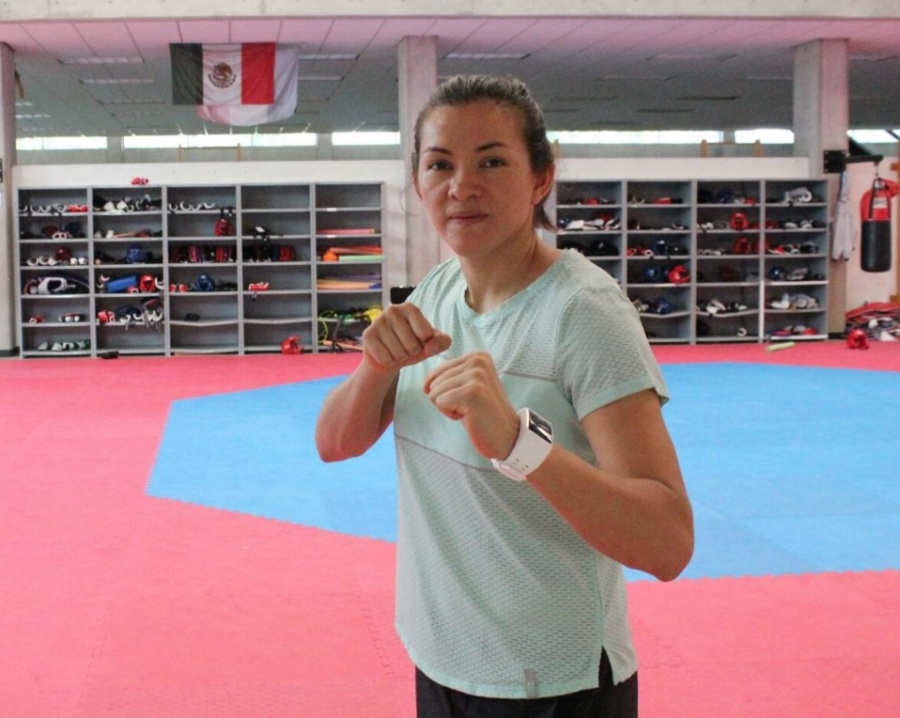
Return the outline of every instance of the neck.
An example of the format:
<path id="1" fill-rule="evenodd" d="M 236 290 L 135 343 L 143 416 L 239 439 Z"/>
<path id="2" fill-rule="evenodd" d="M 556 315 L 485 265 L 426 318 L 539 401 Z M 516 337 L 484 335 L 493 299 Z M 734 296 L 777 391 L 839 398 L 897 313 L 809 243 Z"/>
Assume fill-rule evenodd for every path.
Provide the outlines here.
<path id="1" fill-rule="evenodd" d="M 477 312 L 484 313 L 489 311 L 527 287 L 540 276 L 553 264 L 559 255 L 559 251 L 540 240 L 536 234 L 532 232 L 530 241 L 519 243 L 513 247 L 508 246 L 504 247 L 502 256 L 460 258 L 460 262 L 467 285 L 466 298 L 468 305 Z"/>

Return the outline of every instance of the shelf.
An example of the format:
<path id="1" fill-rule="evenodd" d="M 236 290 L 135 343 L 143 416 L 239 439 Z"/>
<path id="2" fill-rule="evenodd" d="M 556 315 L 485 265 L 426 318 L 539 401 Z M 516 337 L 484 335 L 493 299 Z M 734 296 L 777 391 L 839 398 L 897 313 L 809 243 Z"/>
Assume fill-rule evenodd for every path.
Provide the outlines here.
<path id="1" fill-rule="evenodd" d="M 549 214 L 558 229 L 554 239 L 558 247 L 576 250 L 617 279 L 630 299 L 648 304 L 664 299 L 675 308 L 667 314 L 644 312 L 639 315 L 652 343 L 763 342 L 775 323 L 803 322 L 814 329 L 813 339 L 827 337 L 828 205 L 820 200 L 826 196 L 827 183 L 821 179 L 786 180 L 755 179 L 618 181 L 585 179 L 557 181 Z M 813 309 L 776 310 L 766 305 L 784 294 L 809 294 L 819 305 Z M 654 266 L 664 273 L 676 265 L 684 266 L 691 280 L 687 283 L 643 282 L 644 273 Z M 746 311 L 710 314 L 697 307 L 713 299 L 749 306 Z M 781 202 L 786 193 L 804 195 L 800 188 L 808 189 L 812 202 Z M 783 280 L 794 271 L 805 272 L 817 279 Z M 605 252 L 595 252 L 598 241 L 606 243 Z M 793 251 L 770 252 L 773 247 L 784 247 Z M 666 274 L 647 275 L 651 280 L 665 278 Z M 601 226 L 612 222 L 613 230 Z"/>
<path id="2" fill-rule="evenodd" d="M 321 311 L 377 306 L 385 304 L 383 255 L 354 261 L 322 262 L 316 251 L 358 245 L 383 248 L 384 182 L 280 184 L 203 184 L 141 187 L 18 188 L 19 205 L 16 250 L 19 338 L 23 356 L 47 356 L 35 347 L 45 341 L 68 340 L 76 326 L 93 348 L 76 353 L 91 356 L 112 350 L 124 354 L 189 354 L 277 352 L 286 336 L 295 336 L 308 351 L 316 351 L 315 319 Z M 22 290 L 30 280 L 62 273 L 79 277 L 87 291 L 77 294 L 27 295 Z M 125 278 L 133 275 L 139 279 L 150 274 L 164 289 L 154 293 L 102 292 L 96 287 L 100 277 Z M 316 289 L 318 266 L 323 266 L 322 279 L 346 279 L 348 273 L 371 275 L 371 287 Z M 115 322 L 99 325 L 96 312 L 130 309 L 159 324 Z M 54 257 L 60 246 L 85 265 L 27 264 Z M 34 315 L 53 319 L 61 313 L 84 313 L 85 323 L 27 322 Z M 168 291 L 172 287 L 201 286 L 205 274 L 225 291 Z M 55 238 L 51 234 L 68 223 L 73 237 Z M 253 293 L 248 286 L 266 282 L 270 289 Z M 125 261 L 131 256 L 148 257 L 148 261 Z M 261 237 L 256 228 L 263 228 L 269 236 Z"/>

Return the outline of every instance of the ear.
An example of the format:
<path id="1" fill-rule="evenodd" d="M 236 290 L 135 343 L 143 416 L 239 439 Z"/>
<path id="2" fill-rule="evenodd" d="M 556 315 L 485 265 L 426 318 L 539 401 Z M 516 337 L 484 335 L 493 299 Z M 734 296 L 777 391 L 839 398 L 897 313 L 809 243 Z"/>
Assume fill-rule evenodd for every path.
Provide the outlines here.
<path id="1" fill-rule="evenodd" d="M 534 173 L 534 186 L 532 196 L 532 204 L 537 205 L 544 201 L 550 193 L 553 187 L 555 180 L 555 162 L 549 165 L 545 171 Z"/>

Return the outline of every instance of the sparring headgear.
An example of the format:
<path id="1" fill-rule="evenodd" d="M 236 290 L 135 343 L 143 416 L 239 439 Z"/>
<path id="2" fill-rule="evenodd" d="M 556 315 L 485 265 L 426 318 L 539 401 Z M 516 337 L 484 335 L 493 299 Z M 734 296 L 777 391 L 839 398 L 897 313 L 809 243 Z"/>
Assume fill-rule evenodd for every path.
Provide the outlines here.
<path id="1" fill-rule="evenodd" d="M 668 273 L 668 281 L 673 284 L 682 284 L 690 281 L 690 275 L 688 269 L 683 265 L 679 264 L 671 268 Z"/>
<path id="2" fill-rule="evenodd" d="M 865 331 L 861 329 L 853 329 L 848 333 L 847 340 L 847 347 L 853 349 L 868 349 L 868 339 Z"/>
<path id="3" fill-rule="evenodd" d="M 300 354 L 303 350 L 299 343 L 299 338 L 296 336 L 290 336 L 281 343 L 281 353 L 286 354 Z"/>
<path id="4" fill-rule="evenodd" d="M 157 286 L 155 277 L 149 274 L 141 275 L 138 285 L 138 291 L 142 293 L 152 293 L 157 290 Z"/>

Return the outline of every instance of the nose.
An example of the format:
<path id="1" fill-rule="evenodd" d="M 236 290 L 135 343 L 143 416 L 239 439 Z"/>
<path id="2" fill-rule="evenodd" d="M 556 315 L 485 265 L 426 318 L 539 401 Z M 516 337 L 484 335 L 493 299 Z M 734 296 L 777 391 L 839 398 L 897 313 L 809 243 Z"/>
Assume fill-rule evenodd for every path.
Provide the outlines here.
<path id="1" fill-rule="evenodd" d="M 458 167 L 452 176 L 449 188 L 449 192 L 451 197 L 456 200 L 465 200 L 478 195 L 480 189 L 477 179 L 476 170 L 463 167 Z"/>

